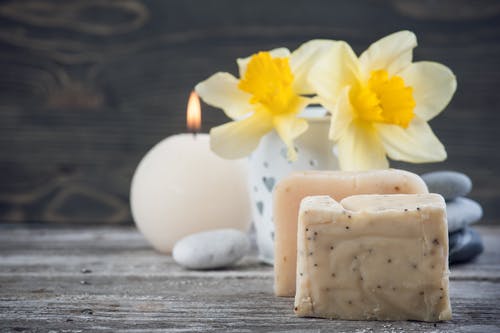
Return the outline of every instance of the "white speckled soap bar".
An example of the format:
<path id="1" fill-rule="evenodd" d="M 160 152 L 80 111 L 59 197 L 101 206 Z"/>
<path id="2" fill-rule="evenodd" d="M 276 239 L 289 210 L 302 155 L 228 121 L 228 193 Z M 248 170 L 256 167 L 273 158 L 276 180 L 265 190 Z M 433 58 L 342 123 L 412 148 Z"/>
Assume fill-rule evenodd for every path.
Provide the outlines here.
<path id="1" fill-rule="evenodd" d="M 346 198 L 339 203 L 326 196 L 307 197 L 302 201 L 299 216 L 297 278 L 297 289 L 295 297 L 295 311 L 298 316 L 304 316 L 359 320 L 375 319 L 380 320 L 407 320 L 438 321 L 451 319 L 451 310 L 449 297 L 448 240 L 445 203 L 442 197 L 436 194 L 415 194 L 411 195 L 359 195 Z"/>

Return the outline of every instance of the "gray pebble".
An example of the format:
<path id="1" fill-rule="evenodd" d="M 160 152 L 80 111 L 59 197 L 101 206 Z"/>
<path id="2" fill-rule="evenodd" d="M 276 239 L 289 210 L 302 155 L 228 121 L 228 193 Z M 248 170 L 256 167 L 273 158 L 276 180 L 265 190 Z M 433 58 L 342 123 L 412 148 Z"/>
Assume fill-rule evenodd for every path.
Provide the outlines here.
<path id="1" fill-rule="evenodd" d="M 220 229 L 193 234 L 178 241 L 175 245 L 172 252 L 173 258 L 179 265 L 189 269 L 213 269 L 227 267 L 235 263 L 249 252 L 250 248 L 250 242 L 246 234 L 234 229 Z"/>
<path id="2" fill-rule="evenodd" d="M 467 226 L 476 222 L 482 217 L 483 211 L 480 205 L 476 202 L 470 199 L 460 197 L 446 203 L 447 210 L 448 226 L 448 231 L 453 232 L 462 229 Z"/>
<path id="3" fill-rule="evenodd" d="M 430 193 L 436 193 L 440 194 L 447 200 L 451 200 L 460 197 L 465 196 L 471 191 L 472 187 L 472 183 L 469 177 L 465 174 L 453 171 L 437 171 L 424 174 L 421 176 L 424 181 L 427 185 Z"/>
<path id="4" fill-rule="evenodd" d="M 479 255 L 484 251 L 484 245 L 481 236 L 473 228 L 467 227 L 449 235 L 449 264 L 460 263 L 464 263 L 472 260 Z"/>

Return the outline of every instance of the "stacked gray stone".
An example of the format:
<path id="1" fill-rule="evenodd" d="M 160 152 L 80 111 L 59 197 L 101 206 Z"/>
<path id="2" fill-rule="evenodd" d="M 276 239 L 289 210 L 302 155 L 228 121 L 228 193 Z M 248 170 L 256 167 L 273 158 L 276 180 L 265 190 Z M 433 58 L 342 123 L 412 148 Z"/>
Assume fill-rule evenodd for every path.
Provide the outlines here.
<path id="1" fill-rule="evenodd" d="M 479 255 L 483 250 L 483 243 L 478 233 L 470 226 L 480 220 L 483 215 L 483 210 L 479 203 L 471 199 L 466 197 L 470 192 L 472 188 L 472 181 L 468 176 L 462 173 L 453 171 L 436 171 L 428 173 L 422 175 L 422 178 L 427 185 L 430 193 L 437 193 L 442 195 L 446 199 L 450 250 L 450 263 L 462 263 L 473 259 Z"/>

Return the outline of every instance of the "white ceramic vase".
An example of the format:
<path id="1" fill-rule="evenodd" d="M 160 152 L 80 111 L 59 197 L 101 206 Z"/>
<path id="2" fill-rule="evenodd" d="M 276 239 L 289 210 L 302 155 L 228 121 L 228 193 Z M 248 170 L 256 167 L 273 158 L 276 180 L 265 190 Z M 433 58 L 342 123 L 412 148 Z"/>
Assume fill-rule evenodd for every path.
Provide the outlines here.
<path id="1" fill-rule="evenodd" d="M 333 170 L 338 169 L 338 163 L 333 151 L 333 142 L 327 138 L 330 124 L 330 118 L 325 116 L 313 116 L 325 114 L 322 108 L 307 108 L 303 115 L 308 120 L 309 126 L 308 130 L 294 141 L 298 157 L 296 161 L 290 163 L 287 159 L 287 148 L 276 132 L 272 132 L 263 137 L 258 147 L 252 154 L 249 159 L 250 166 L 249 177 L 252 202 L 252 212 L 260 260 L 269 264 L 273 264 L 274 258 L 274 230 L 272 204 L 273 187 L 283 178 L 295 171 L 314 170 Z"/>

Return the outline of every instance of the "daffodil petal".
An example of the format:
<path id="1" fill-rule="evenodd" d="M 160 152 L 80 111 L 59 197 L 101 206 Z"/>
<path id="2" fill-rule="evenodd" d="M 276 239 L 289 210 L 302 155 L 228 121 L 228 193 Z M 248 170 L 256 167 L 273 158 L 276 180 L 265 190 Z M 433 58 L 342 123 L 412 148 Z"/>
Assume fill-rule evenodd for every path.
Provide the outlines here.
<path id="1" fill-rule="evenodd" d="M 417 40 L 415 34 L 409 31 L 399 31 L 383 38 L 372 44 L 366 51 L 362 53 L 359 59 L 364 80 L 369 78 L 371 71 L 382 69 L 387 70 L 390 76 L 394 75 L 412 63 L 413 48 L 417 47 Z"/>
<path id="2" fill-rule="evenodd" d="M 403 79 L 406 85 L 413 88 L 413 98 L 415 99 L 416 105 L 414 113 L 426 121 L 432 119 L 444 109 L 450 101 L 457 87 L 456 79 L 452 71 L 447 67 L 441 64 L 434 62 L 417 62 L 412 64 L 399 74 Z"/>
<path id="3" fill-rule="evenodd" d="M 249 103 L 251 95 L 237 88 L 238 81 L 235 77 L 228 73 L 219 72 L 213 75 L 206 80 L 201 82 L 196 85 L 195 90 L 206 103 L 222 109 L 228 117 L 237 120 L 253 110 L 251 104 Z"/>
<path id="4" fill-rule="evenodd" d="M 332 110 L 331 122 L 329 134 L 329 138 L 335 141 L 337 141 L 341 138 L 343 134 L 348 128 L 353 119 L 353 109 L 349 97 L 350 87 L 345 87 L 342 92 L 337 102 Z"/>
<path id="5" fill-rule="evenodd" d="M 339 42 L 331 40 L 312 40 L 303 44 L 290 55 L 290 64 L 292 72 L 294 76 L 294 90 L 299 94 L 311 94 L 315 93 L 314 89 L 308 82 L 307 77 L 312 66 L 315 64 L 317 59 L 327 50 Z"/>
<path id="6" fill-rule="evenodd" d="M 308 124 L 306 120 L 302 118 L 298 118 L 295 116 L 279 116 L 274 118 L 274 126 L 278 134 L 287 147 L 287 156 L 288 160 L 292 161 L 296 160 L 297 156 L 293 142 L 295 138 L 296 138 L 305 132 L 308 128 Z"/>
<path id="7" fill-rule="evenodd" d="M 389 157 L 395 160 L 417 163 L 434 162 L 443 161 L 447 156 L 444 146 L 435 135 L 427 122 L 416 116 L 406 129 L 396 125 L 377 124 L 377 127 L 385 149 Z"/>
<path id="8" fill-rule="evenodd" d="M 355 121 L 350 123 L 349 127 L 337 142 L 339 163 L 341 170 L 350 170 L 355 171 L 360 170 L 381 169 L 385 169 L 389 166 L 382 143 L 374 126 L 370 124 Z"/>
<path id="9" fill-rule="evenodd" d="M 273 126 L 272 122 L 272 118 L 267 112 L 257 112 L 242 120 L 230 122 L 216 127 L 212 128 L 210 132 L 210 147 L 215 153 L 223 158 L 230 159 L 236 159 L 248 156 L 252 151 L 256 149 L 262 136 L 271 131 Z"/>
<path id="10" fill-rule="evenodd" d="M 284 58 L 290 56 L 290 51 L 286 48 L 277 48 L 275 49 L 269 51 L 269 52 L 273 59 L 274 58 Z M 251 56 L 244 58 L 239 58 L 237 59 L 237 63 L 238 65 L 240 78 L 243 77 L 246 71 L 247 66 L 252 56 L 251 54 Z"/>
<path id="11" fill-rule="evenodd" d="M 354 84 L 358 81 L 359 73 L 358 69 L 359 67 L 357 58 L 350 46 L 344 42 L 338 42 L 324 52 L 323 56 L 318 58 L 315 65 L 312 67 L 308 76 L 308 83 L 321 98 L 328 101 L 335 102 L 342 90 L 345 86 Z"/>
<path id="12" fill-rule="evenodd" d="M 294 161 L 297 157 L 294 145 L 293 140 L 305 132 L 308 128 L 308 124 L 306 120 L 302 118 L 298 118 L 297 115 L 309 104 L 311 99 L 303 97 L 299 97 L 290 108 L 288 113 L 281 115 L 275 115 L 273 118 L 273 126 L 280 137 L 287 147 L 288 151 L 287 157 L 289 161 Z"/>

